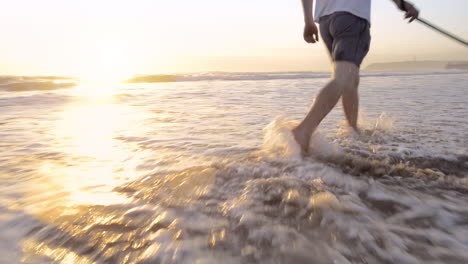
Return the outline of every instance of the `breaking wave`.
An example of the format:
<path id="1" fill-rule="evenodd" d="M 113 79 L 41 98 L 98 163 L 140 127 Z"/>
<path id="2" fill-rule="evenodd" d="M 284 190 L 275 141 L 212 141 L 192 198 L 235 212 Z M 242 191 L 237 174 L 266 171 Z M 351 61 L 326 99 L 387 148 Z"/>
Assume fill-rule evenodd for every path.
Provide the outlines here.
<path id="1" fill-rule="evenodd" d="M 203 72 L 205 73 L 157 75 L 139 75 L 123 81 L 123 83 L 131 84 L 144 83 L 160 83 L 183 82 L 212 81 L 248 81 L 271 80 L 325 79 L 330 77 L 330 73 L 326 72 L 267 72 L 263 73 L 237 72 Z M 29 91 L 52 90 L 71 88 L 77 86 L 80 82 L 79 78 L 52 76 L 0 76 L 0 90 L 11 91 Z M 466 74 L 466 71 L 462 71 L 452 70 L 454 71 L 432 72 L 363 72 L 361 75 L 362 78 L 371 77 L 384 77 L 407 76 L 436 75 L 443 75 Z"/>
<path id="2" fill-rule="evenodd" d="M 244 81 L 265 80 L 312 79 L 329 78 L 331 73 L 325 72 L 267 72 L 263 73 L 235 72 L 207 72 L 205 73 L 186 74 L 166 75 L 141 75 L 125 81 L 127 83 L 149 83 L 172 82 L 206 81 Z M 364 78 L 369 77 L 384 77 L 404 76 L 439 75 L 463 74 L 467 71 L 458 71 L 454 70 L 452 71 L 430 72 L 363 72 L 360 76 Z"/>
<path id="3" fill-rule="evenodd" d="M 48 76 L 0 76 L 0 90 L 13 91 L 41 91 L 63 89 L 67 88 L 71 88 L 77 86 L 78 80 L 70 77 Z"/>

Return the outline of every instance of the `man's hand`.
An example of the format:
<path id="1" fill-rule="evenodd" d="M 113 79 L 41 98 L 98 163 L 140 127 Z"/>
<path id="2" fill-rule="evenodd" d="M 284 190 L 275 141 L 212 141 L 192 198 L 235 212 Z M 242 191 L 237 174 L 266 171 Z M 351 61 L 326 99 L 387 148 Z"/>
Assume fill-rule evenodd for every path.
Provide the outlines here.
<path id="1" fill-rule="evenodd" d="M 315 43 L 319 41 L 318 30 L 318 29 L 315 23 L 311 22 L 312 23 L 306 23 L 304 30 L 304 40 L 308 43 Z"/>
<path id="2" fill-rule="evenodd" d="M 419 10 L 418 10 L 411 4 L 407 2 L 404 2 L 404 7 L 406 12 L 405 17 L 405 19 L 410 19 L 409 22 L 410 23 L 416 19 L 418 18 L 419 14 Z"/>

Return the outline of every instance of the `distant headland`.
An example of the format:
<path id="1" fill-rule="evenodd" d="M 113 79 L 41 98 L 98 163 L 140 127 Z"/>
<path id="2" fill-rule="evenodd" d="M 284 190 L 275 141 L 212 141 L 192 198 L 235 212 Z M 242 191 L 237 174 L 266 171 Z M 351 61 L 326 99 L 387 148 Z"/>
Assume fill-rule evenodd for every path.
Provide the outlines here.
<path id="1" fill-rule="evenodd" d="M 371 64 L 365 68 L 365 70 L 372 71 L 416 71 L 439 70 L 468 70 L 468 61 L 405 61 L 401 62 L 377 63 Z"/>

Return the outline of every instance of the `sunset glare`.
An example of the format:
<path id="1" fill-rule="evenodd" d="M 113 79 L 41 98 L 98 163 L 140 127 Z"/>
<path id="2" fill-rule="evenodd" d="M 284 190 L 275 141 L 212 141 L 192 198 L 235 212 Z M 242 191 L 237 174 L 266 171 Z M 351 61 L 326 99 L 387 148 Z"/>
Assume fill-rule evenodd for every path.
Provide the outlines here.
<path id="1" fill-rule="evenodd" d="M 329 59 L 322 44 L 310 46 L 302 40 L 303 21 L 300 1 L 268 0 L 250 1 L 245 0 L 228 2 L 211 0 L 176 2 L 159 0 L 119 1 L 104 0 L 96 1 L 23 0 L 4 2 L 0 19 L 4 29 L 0 49 L 0 71 L 6 74 L 41 75 L 56 74 L 79 77 L 94 80 L 114 80 L 137 74 L 154 74 L 209 71 L 319 71 L 329 70 Z M 417 23 L 407 24 L 390 0 L 372 2 L 372 49 L 363 66 L 378 62 L 413 60 L 468 60 L 468 52 L 461 46 L 440 36 Z M 415 0 L 425 18 L 462 36 L 468 36 L 466 25 L 466 12 L 468 4 L 465 0 L 454 0 L 442 6 L 438 0 Z"/>

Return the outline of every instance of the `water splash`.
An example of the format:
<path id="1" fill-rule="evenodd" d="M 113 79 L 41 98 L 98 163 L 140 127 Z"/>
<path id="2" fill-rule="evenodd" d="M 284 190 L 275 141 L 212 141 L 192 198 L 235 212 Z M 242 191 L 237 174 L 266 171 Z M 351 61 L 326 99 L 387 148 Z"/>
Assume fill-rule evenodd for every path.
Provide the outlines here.
<path id="1" fill-rule="evenodd" d="M 264 129 L 264 135 L 262 151 L 266 158 L 267 157 L 277 160 L 283 159 L 291 161 L 298 161 L 302 159 L 301 148 L 294 138 L 292 133 L 292 129 L 297 126 L 298 122 L 290 120 L 283 116 L 278 116 L 269 124 Z M 339 145 L 327 139 L 327 135 L 323 134 L 320 130 L 316 130 L 311 136 L 309 143 L 308 154 L 317 157 L 332 157 L 341 155 L 342 151 Z"/>
<path id="2" fill-rule="evenodd" d="M 298 123 L 294 121 L 289 120 L 282 116 L 278 116 L 269 124 L 263 129 L 264 133 L 263 145 L 262 149 L 264 156 L 273 159 L 277 159 L 296 160 L 296 161 L 301 159 L 301 148 L 295 140 L 293 135 L 291 131 Z"/>

